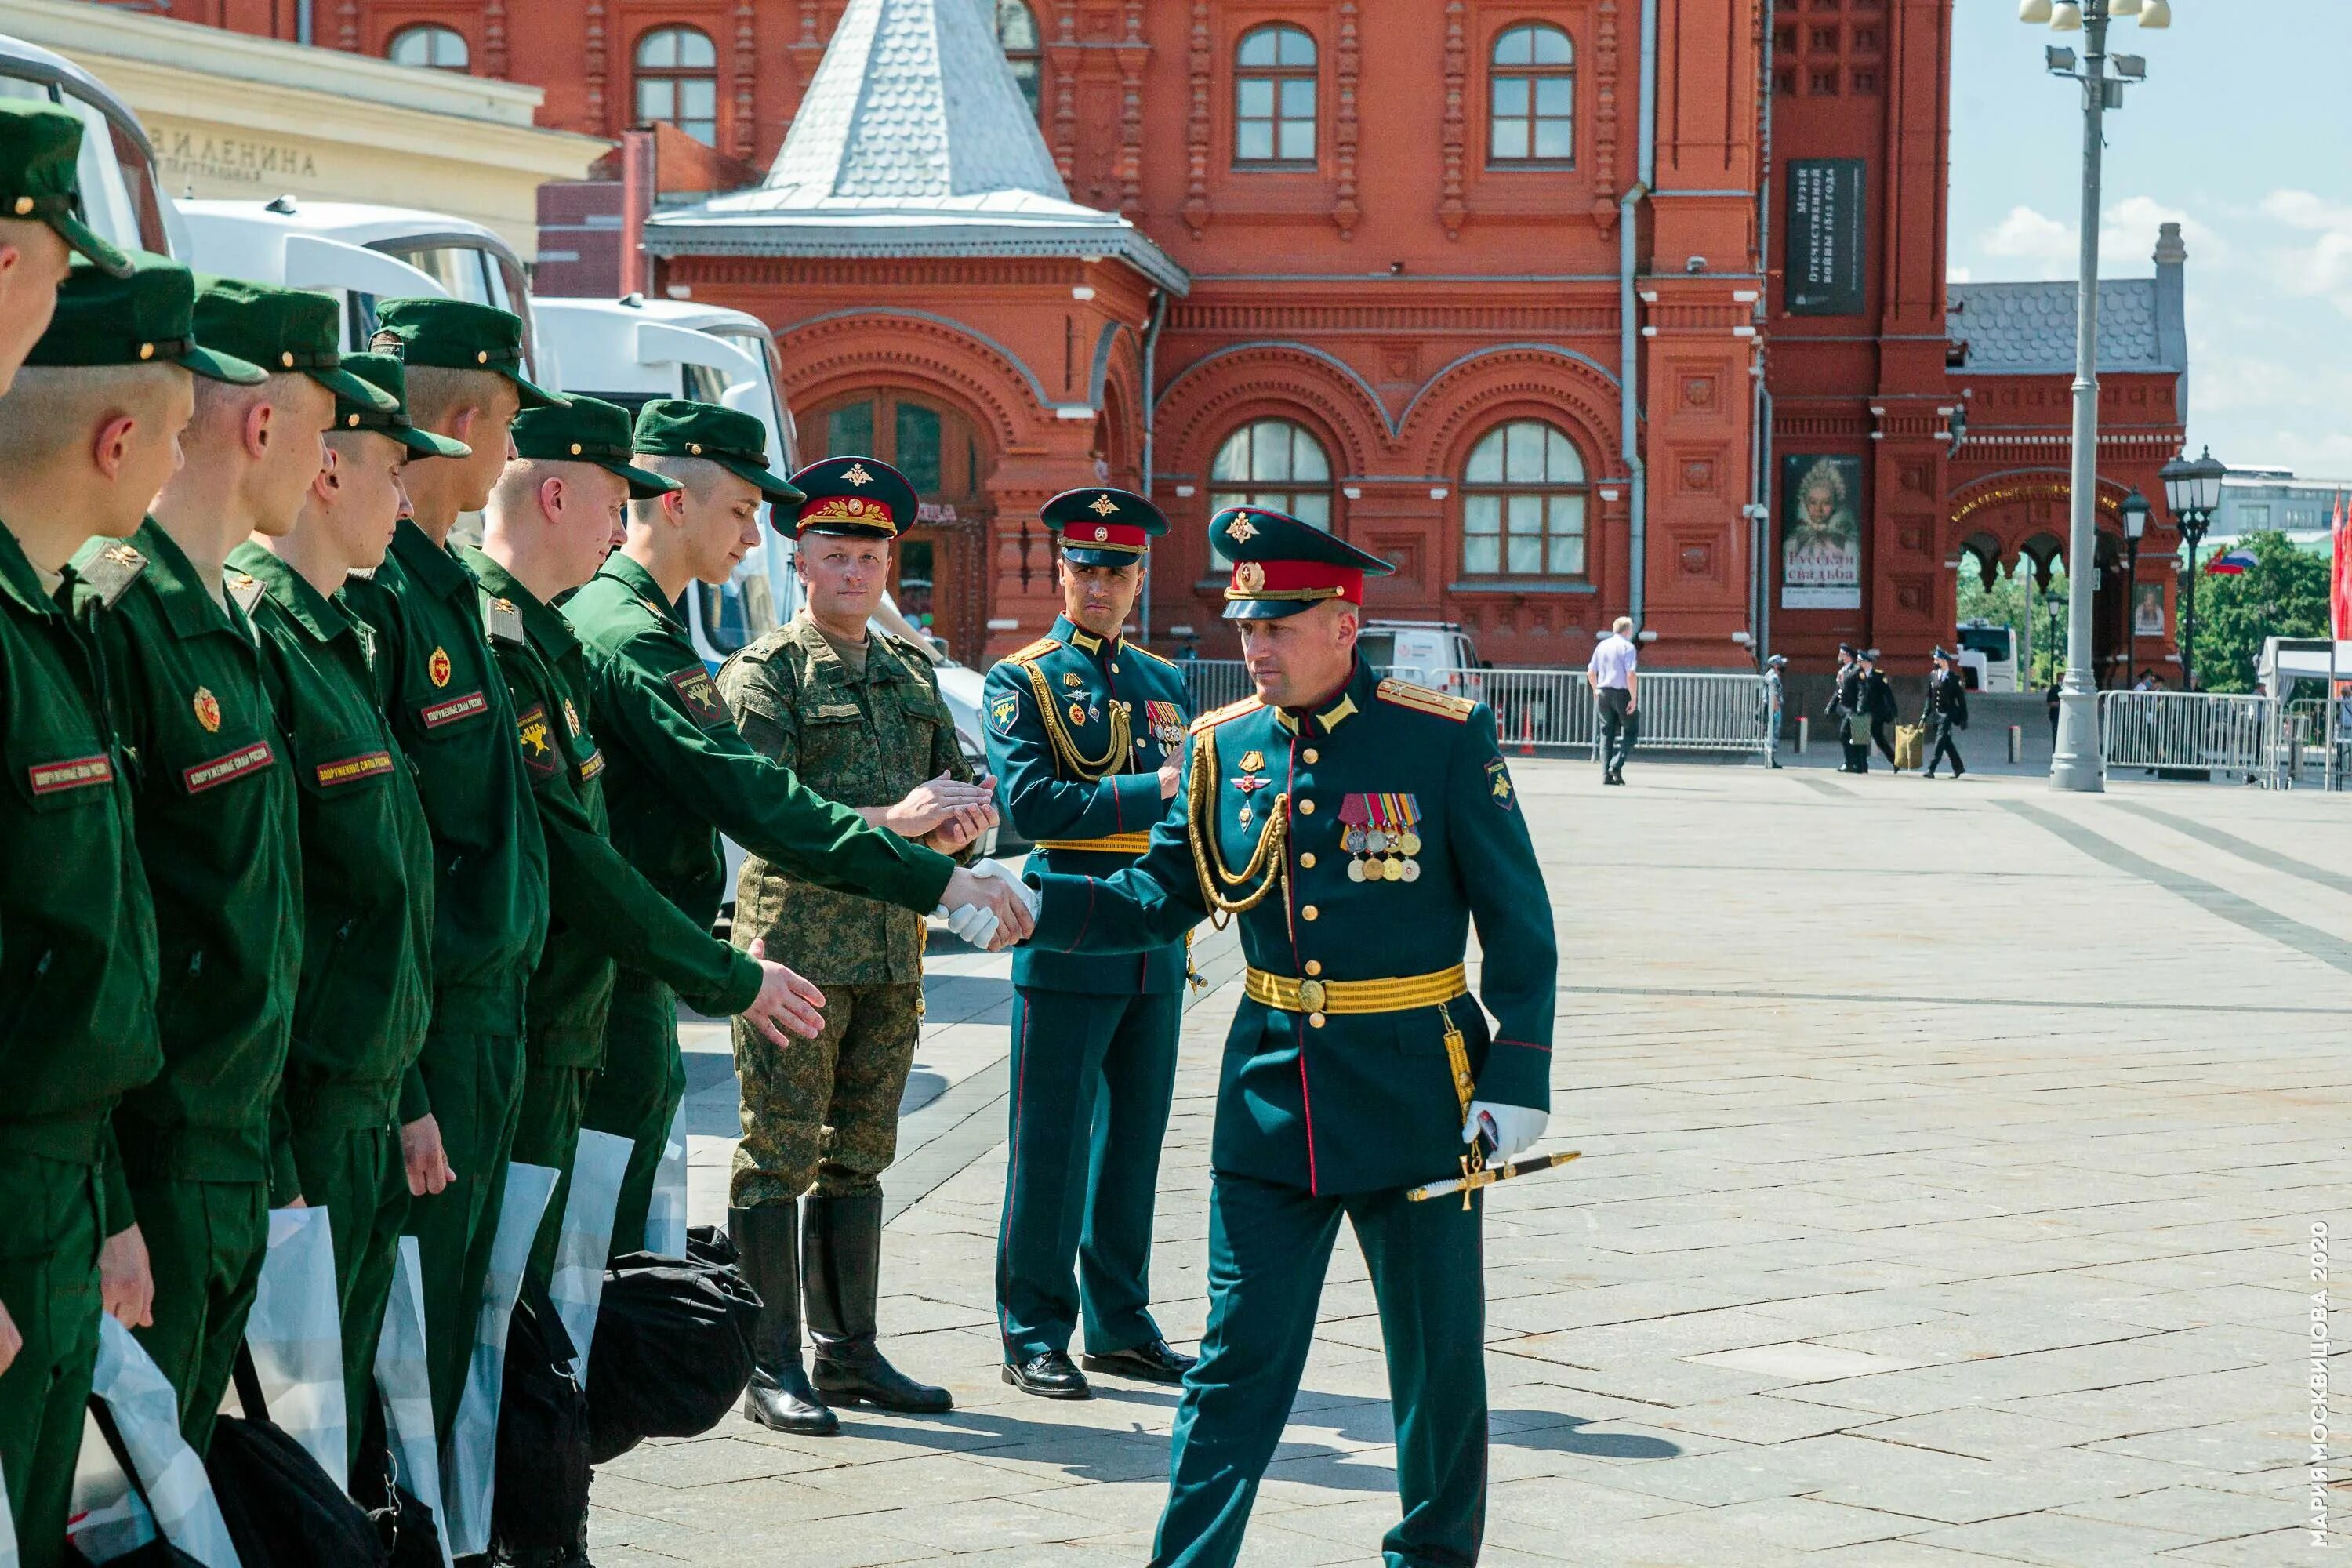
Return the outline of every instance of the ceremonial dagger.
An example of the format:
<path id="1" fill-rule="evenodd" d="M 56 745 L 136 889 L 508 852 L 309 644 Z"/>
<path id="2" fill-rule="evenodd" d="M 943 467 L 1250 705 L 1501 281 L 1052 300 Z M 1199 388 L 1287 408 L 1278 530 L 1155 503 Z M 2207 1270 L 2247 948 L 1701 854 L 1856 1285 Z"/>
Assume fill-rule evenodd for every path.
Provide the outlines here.
<path id="1" fill-rule="evenodd" d="M 1559 1166 L 1579 1158 L 1581 1151 L 1570 1151 L 1526 1158 L 1500 1167 L 1468 1169 L 1462 1175 L 1411 1189 L 1407 1194 L 1408 1201 L 1420 1202 L 1461 1192 L 1465 1209 L 1470 1208 L 1473 1194 L 1479 1188 Z"/>

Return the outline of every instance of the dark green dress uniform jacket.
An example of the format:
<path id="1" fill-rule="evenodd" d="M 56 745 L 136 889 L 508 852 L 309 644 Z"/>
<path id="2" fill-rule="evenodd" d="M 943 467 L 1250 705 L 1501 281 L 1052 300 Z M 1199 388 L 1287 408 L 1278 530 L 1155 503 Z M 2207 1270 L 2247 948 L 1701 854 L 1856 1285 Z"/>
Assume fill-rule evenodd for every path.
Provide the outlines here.
<path id="1" fill-rule="evenodd" d="M 1030 867 L 1071 875 L 1107 877 L 1135 862 L 1140 845 L 1172 804 L 1160 796 L 1158 772 L 1165 759 L 1181 752 L 1192 704 L 1179 668 L 1122 639 L 1108 643 L 1059 616 L 1049 635 L 994 665 L 987 677 L 984 700 L 988 755 L 1006 814 L 1020 835 L 1037 843 Z M 1013 976 L 1015 985 L 1092 994 L 1169 994 L 1181 989 L 1186 973 L 1185 946 L 1181 940 L 1130 957 L 1065 954 L 1025 945 L 1013 950 Z M 1054 704 L 1053 722 L 1087 768 L 1082 772 L 1053 743 L 1044 703 Z M 1110 757 L 1120 704 L 1125 706 L 1127 737 L 1115 760 Z M 1132 847 L 1069 848 L 1075 841 L 1123 839 Z"/>
<path id="2" fill-rule="evenodd" d="M 1186 763 L 1214 761 L 1202 815 L 1224 867 L 1239 875 L 1257 851 L 1279 796 L 1289 795 L 1280 879 L 1259 905 L 1239 916 L 1241 945 L 1250 966 L 1288 980 L 1381 981 L 1439 972 L 1462 960 L 1474 921 L 1485 957 L 1478 994 L 1499 1025 L 1491 1037 L 1480 1009 L 1463 997 L 1444 1010 L 1465 1037 L 1478 1099 L 1547 1110 L 1557 965 L 1549 903 L 1488 709 L 1402 682 L 1380 680 L 1360 661 L 1347 687 L 1320 711 L 1296 716 L 1247 700 L 1194 721 Z M 1212 1159 L 1215 1170 L 1333 1195 L 1402 1187 L 1455 1174 L 1463 1119 L 1437 1005 L 1369 1014 L 1328 1013 L 1318 1027 L 1305 1015 L 1244 999 L 1232 1023 L 1223 1060 Z M 1142 862 L 1107 879 L 1051 873 L 1033 878 L 1045 892 L 1034 942 L 1061 951 L 1127 952 L 1162 942 L 1207 916 L 1184 811 L 1162 821 Z M 1412 880 L 1349 875 L 1350 861 L 1404 858 L 1350 852 L 1350 826 L 1376 811 L 1381 821 L 1409 820 L 1421 843 Z"/>
<path id="3" fill-rule="evenodd" d="M 460 563 L 411 521 L 402 521 L 385 562 L 370 579 L 351 579 L 339 595 L 376 633 L 378 679 L 398 742 L 414 764 L 436 854 L 433 1028 L 437 1032 L 521 1036 L 527 982 L 542 945 L 547 926 L 546 852 L 519 752 L 511 702 L 484 636 L 476 581 Z M 404 1105 L 404 1122 L 430 1109 Z"/>
<path id="4" fill-rule="evenodd" d="M 113 714 L 131 763 L 137 837 L 155 900 L 160 953 L 156 1024 L 165 1064 L 156 1079 L 124 1099 L 116 1121 L 125 1162 L 134 1178 L 269 1182 L 274 1199 L 289 1199 L 299 1190 L 278 1097 L 289 1047 L 302 949 L 301 869 L 294 784 L 252 626 L 241 609 L 217 602 L 182 551 L 151 517 L 131 542 L 149 564 L 109 611 L 100 583 L 86 583 L 77 598 L 100 647 Z M 106 545 L 93 541 L 76 566 L 102 573 Z"/>
<path id="5" fill-rule="evenodd" d="M 154 1031 L 157 942 L 153 906 L 134 835 L 130 762 L 116 741 L 93 649 L 47 593 L 11 532 L 0 529 L 0 747 L 9 776 L 0 796 L 0 1147 L 106 1173 L 105 1231 L 123 1229 L 131 1216 L 117 1159 L 110 1114 L 120 1098 L 153 1078 L 163 1061 Z M 110 593 L 118 595 L 144 564 L 128 547 L 108 545 L 119 553 L 105 568 Z"/>
<path id="6" fill-rule="evenodd" d="M 606 765 L 592 729 L 594 717 L 581 647 L 561 615 L 540 601 L 491 556 L 468 547 L 461 557 L 481 584 L 485 624 L 513 701 L 520 749 L 544 833 L 549 861 L 551 922 L 546 945 L 530 982 L 526 1037 L 529 1058 L 540 1067 L 593 1068 L 600 1065 L 618 959 L 625 957 L 678 990 L 697 1010 L 724 1016 L 748 1006 L 759 992 L 762 974 L 756 962 L 727 946 L 688 918 L 621 858 L 610 843 L 602 778 Z"/>
<path id="7" fill-rule="evenodd" d="M 263 637 L 264 673 L 284 729 L 297 792 L 304 889 L 304 952 L 286 1077 L 291 1105 L 351 1130 L 384 1126 L 404 1100 L 422 1103 L 415 1066 L 430 1015 L 429 951 L 433 919 L 432 846 L 409 764 L 397 750 L 376 697 L 373 633 L 266 549 L 248 542 L 231 553 L 230 565 L 254 579 L 252 619 Z"/>
<path id="8" fill-rule="evenodd" d="M 719 692 L 736 713 L 742 738 L 759 753 L 780 763 L 827 801 L 852 807 L 887 806 L 942 772 L 967 783 L 971 775 L 926 656 L 909 644 L 877 634 L 868 640 L 865 675 L 856 679 L 813 620 L 803 615 L 732 656 L 718 673 Z M 926 931 L 923 915 L 905 907 L 806 883 L 793 867 L 778 867 L 754 853 L 740 872 L 735 940 L 764 939 L 766 954 L 819 984 L 920 983 Z"/>
<path id="9" fill-rule="evenodd" d="M 725 883 L 719 832 L 814 884 L 928 912 L 937 904 L 954 868 L 951 859 L 883 829 L 871 828 L 854 812 L 824 800 L 745 743 L 709 675 L 650 574 L 635 561 L 617 552 L 563 606 L 564 617 L 583 642 L 606 763 L 605 782 L 615 848 L 672 901 L 706 929 L 718 914 Z"/>

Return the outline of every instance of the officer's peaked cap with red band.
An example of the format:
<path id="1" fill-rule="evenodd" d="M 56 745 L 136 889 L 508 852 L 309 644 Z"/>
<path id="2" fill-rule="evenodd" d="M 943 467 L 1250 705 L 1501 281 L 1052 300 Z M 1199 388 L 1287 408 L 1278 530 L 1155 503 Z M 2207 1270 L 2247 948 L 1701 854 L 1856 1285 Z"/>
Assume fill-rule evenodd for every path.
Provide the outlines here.
<path id="1" fill-rule="evenodd" d="M 918 521 L 919 499 L 912 486 L 897 469 L 871 457 L 844 455 L 821 459 L 792 475 L 791 484 L 804 494 L 797 508 L 776 507 L 771 510 L 780 531 L 788 525 L 795 534 L 814 533 L 891 539 Z"/>
<path id="2" fill-rule="evenodd" d="M 1053 498 L 1040 510 L 1040 521 L 1060 534 L 1065 556 L 1077 565 L 1117 566 L 1133 563 L 1148 552 L 1150 540 L 1165 533 L 1171 526 L 1162 513 L 1144 497 L 1125 489 L 1100 485 L 1066 491 Z"/>
<path id="3" fill-rule="evenodd" d="M 1289 616 L 1330 598 L 1361 605 L 1365 576 L 1391 574 L 1393 566 L 1321 529 L 1284 513 L 1258 507 L 1242 506 L 1220 510 L 1209 525 L 1212 542 L 1234 565 L 1223 617 L 1231 620 L 1266 620 Z"/>

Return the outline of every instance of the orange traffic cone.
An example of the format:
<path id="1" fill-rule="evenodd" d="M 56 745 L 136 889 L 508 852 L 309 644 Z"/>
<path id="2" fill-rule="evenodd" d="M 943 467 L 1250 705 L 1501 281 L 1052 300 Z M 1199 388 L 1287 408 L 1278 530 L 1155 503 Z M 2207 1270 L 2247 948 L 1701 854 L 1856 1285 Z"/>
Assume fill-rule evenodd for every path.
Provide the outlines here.
<path id="1" fill-rule="evenodd" d="M 1522 730 L 1517 749 L 1518 754 L 1530 757 L 1536 754 L 1534 739 L 1532 734 L 1531 710 L 1522 709 Z"/>

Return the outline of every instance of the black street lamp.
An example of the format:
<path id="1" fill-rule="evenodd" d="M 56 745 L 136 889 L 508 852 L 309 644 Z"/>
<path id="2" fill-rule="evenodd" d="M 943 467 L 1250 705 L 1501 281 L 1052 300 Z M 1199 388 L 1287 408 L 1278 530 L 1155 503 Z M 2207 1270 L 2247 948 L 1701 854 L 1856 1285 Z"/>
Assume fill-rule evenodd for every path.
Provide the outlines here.
<path id="1" fill-rule="evenodd" d="M 2060 639 L 2060 629 L 2069 609 L 2069 598 L 2066 591 L 2053 590 L 2045 594 L 2044 603 L 2049 620 L 2048 640 L 2049 679 L 2054 683 L 2060 679 L 2065 661 Z"/>
<path id="2" fill-rule="evenodd" d="M 2124 582 L 2126 650 L 2122 679 L 2118 683 L 2119 689 L 2129 689 L 2137 664 L 2137 560 L 2141 542 L 2151 510 L 2150 503 L 2135 487 L 2120 504 L 2119 509 L 2126 539 L 2126 566 Z"/>
<path id="3" fill-rule="evenodd" d="M 2228 472 L 2226 464 L 2212 458 L 2208 446 L 2197 460 L 2187 459 L 2185 451 L 2160 469 L 2168 507 L 2186 549 L 2186 603 L 2181 647 L 2185 689 L 2194 691 L 2194 642 L 2196 625 L 2197 551 L 2220 504 L 2222 481 Z"/>

